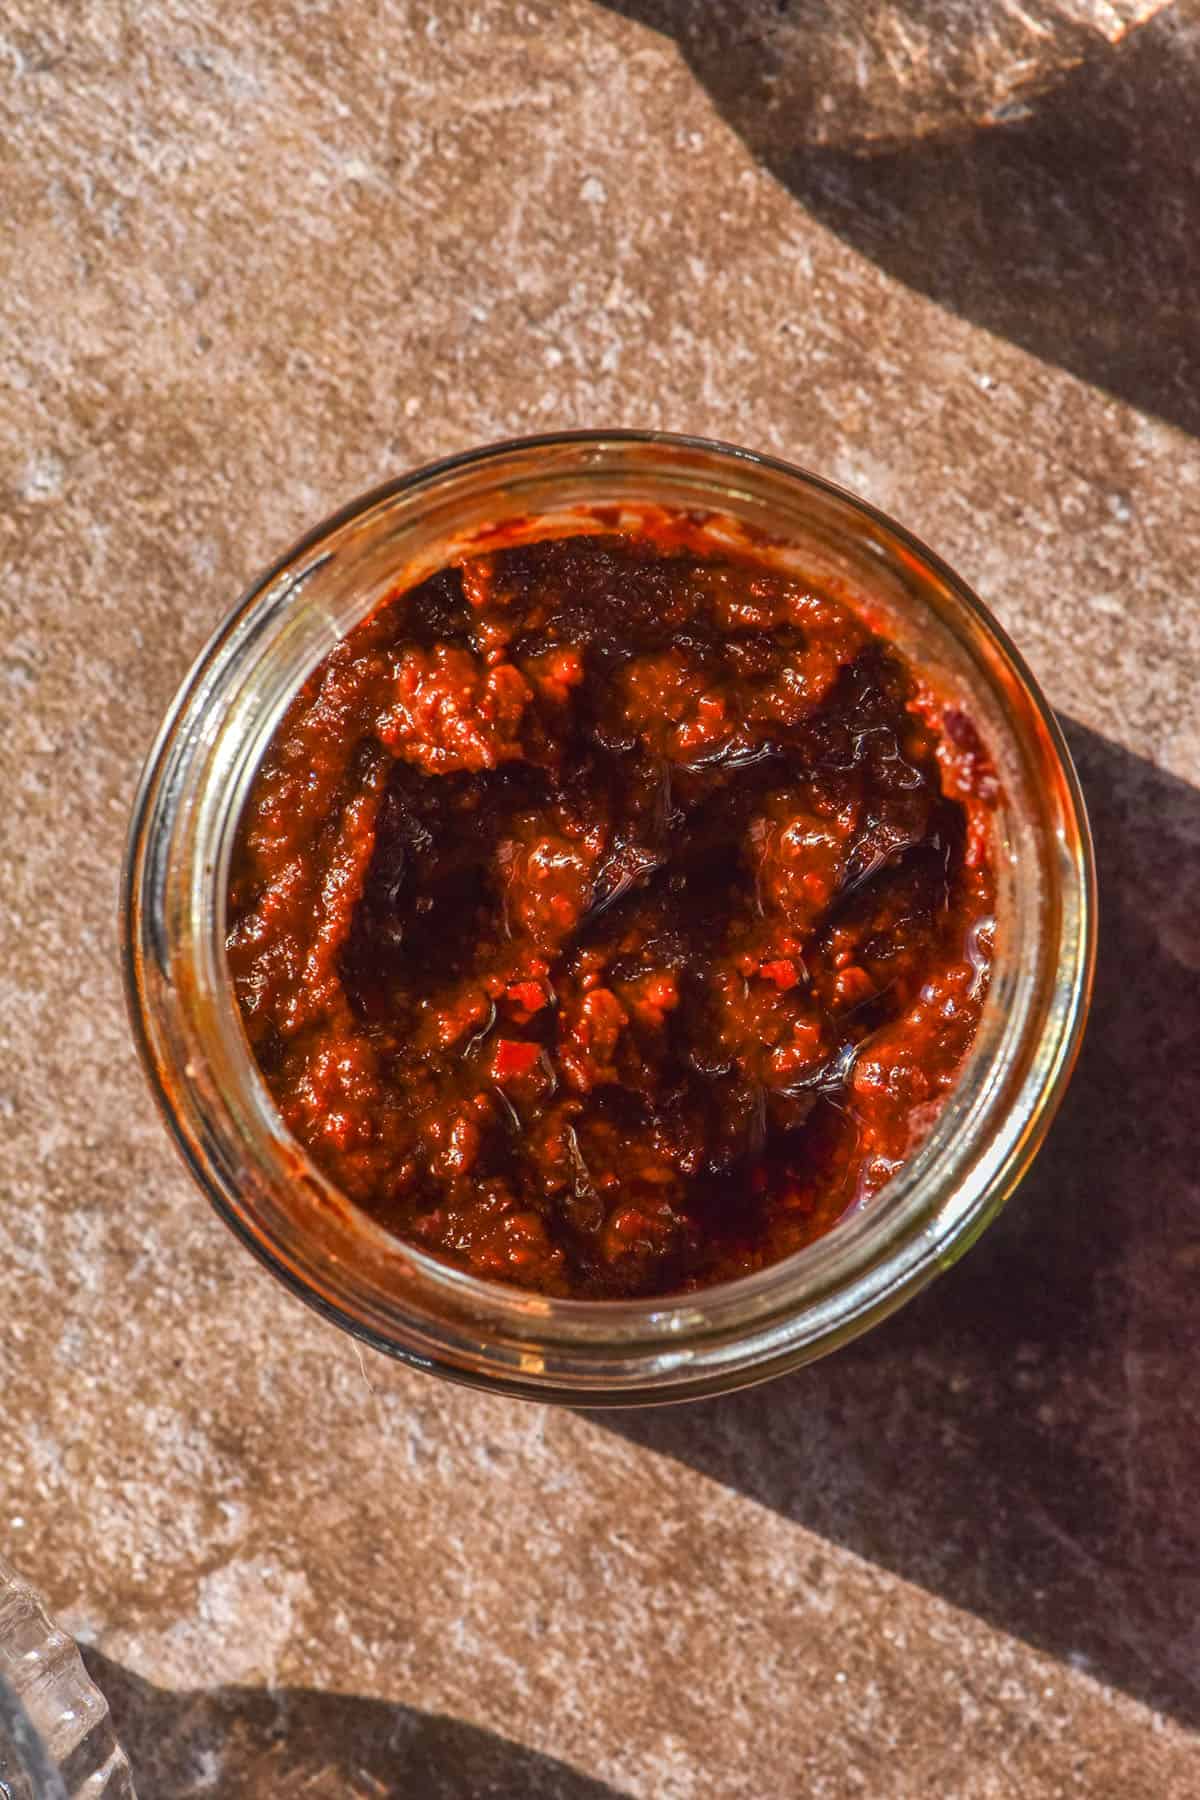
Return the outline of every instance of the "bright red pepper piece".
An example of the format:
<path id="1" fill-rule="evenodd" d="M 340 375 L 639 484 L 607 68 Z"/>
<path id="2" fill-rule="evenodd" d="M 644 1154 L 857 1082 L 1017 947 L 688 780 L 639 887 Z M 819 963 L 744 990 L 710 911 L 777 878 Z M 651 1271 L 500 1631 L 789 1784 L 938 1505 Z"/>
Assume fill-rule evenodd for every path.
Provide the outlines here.
<path id="1" fill-rule="evenodd" d="M 795 964 L 789 957 L 763 962 L 760 966 L 759 972 L 764 978 L 773 982 L 783 992 L 797 985 L 798 975 Z"/>
<path id="2" fill-rule="evenodd" d="M 500 1083 L 527 1075 L 538 1061 L 541 1054 L 540 1045 L 520 1040 L 500 1039 L 496 1046 L 492 1063 L 492 1072 L 495 1080 Z"/>

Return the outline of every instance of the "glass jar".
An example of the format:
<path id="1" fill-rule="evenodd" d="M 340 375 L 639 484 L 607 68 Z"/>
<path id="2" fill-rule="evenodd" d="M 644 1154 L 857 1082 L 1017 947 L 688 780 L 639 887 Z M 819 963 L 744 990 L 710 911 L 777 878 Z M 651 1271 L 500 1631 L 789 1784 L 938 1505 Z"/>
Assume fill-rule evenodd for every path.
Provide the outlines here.
<path id="1" fill-rule="evenodd" d="M 713 442 L 654 433 L 568 434 L 496 445 L 432 465 L 375 490 L 309 534 L 257 582 L 212 638 L 183 684 L 151 752 L 134 809 L 123 891 L 126 973 L 133 1026 L 157 1100 L 196 1180 L 240 1239 L 298 1296 L 367 1342 L 418 1366 L 494 1390 L 590 1406 L 690 1398 L 757 1380 L 818 1357 L 884 1317 L 965 1251 L 1010 1194 L 1040 1144 L 1073 1064 L 1087 1008 L 1094 951 L 1094 873 L 1086 818 L 1070 758 L 1049 708 L 1008 639 L 962 581 L 900 526 L 832 484 L 778 461 Z M 641 1300 L 568 1301 L 482 1280 L 393 1238 L 351 1205 L 285 1130 L 247 1044 L 224 959 L 226 892 L 232 840 L 251 780 L 291 698 L 310 672 L 386 595 L 486 546 L 499 525 L 526 540 L 635 524 L 644 507 L 686 510 L 711 538 L 850 600 L 974 720 L 1001 774 L 994 849 L 998 890 L 996 952 L 989 993 L 970 1058 L 930 1133 L 886 1188 L 822 1239 L 769 1268 L 695 1293 Z"/>
<path id="2" fill-rule="evenodd" d="M 0 1800 L 135 1800 L 128 1762 L 115 1737 L 107 1701 L 91 1680 L 73 1641 L 52 1621 L 35 1592 L 0 1557 Z"/>

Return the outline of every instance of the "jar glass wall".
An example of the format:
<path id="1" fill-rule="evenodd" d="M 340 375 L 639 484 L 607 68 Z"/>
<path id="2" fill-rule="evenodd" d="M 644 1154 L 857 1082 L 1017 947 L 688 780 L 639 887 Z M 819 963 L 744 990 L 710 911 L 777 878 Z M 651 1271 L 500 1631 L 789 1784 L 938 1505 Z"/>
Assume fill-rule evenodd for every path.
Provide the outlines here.
<path id="1" fill-rule="evenodd" d="M 757 1380 L 823 1354 L 887 1314 L 968 1247 L 1013 1189 L 1043 1136 L 1074 1059 L 1088 1000 L 1094 939 L 1094 878 L 1086 821 L 1070 758 L 1046 704 L 1012 646 L 963 582 L 899 526 L 835 486 L 777 461 L 702 440 L 620 432 L 568 435 L 492 446 L 421 470 L 364 497 L 304 539 L 251 589 L 199 657 L 158 736 L 136 802 L 123 889 L 126 971 L 133 1024 L 156 1097 L 197 1181 L 242 1240 L 304 1300 L 369 1342 L 427 1369 L 503 1391 L 594 1405 L 684 1398 Z M 574 1301 L 485 1282 L 388 1235 L 348 1201 L 285 1130 L 248 1047 L 225 964 L 225 900 L 233 839 L 250 784 L 291 697 L 314 668 L 386 595 L 487 546 L 501 528 L 508 542 L 636 526 L 643 508 L 684 510 L 709 539 L 848 599 L 977 725 L 1001 776 L 993 850 L 998 888 L 996 958 L 980 1028 L 956 1086 L 925 1140 L 887 1187 L 818 1242 L 757 1273 L 697 1292 L 646 1300 Z"/>

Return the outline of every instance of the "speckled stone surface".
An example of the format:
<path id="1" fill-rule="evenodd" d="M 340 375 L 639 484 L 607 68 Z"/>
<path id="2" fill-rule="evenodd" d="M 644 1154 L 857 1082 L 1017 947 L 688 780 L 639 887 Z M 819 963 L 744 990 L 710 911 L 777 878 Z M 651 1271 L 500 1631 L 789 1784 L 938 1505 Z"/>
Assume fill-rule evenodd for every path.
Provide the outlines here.
<path id="1" fill-rule="evenodd" d="M 1115 6 L 1106 43 L 1007 124 L 857 160 L 831 139 L 769 129 L 744 96 L 761 61 L 750 38 L 733 97 L 719 52 L 728 11 L 581 0 L 263 0 L 251 7 L 182 0 L 9 0 L 0 16 L 0 832 L 0 1544 L 83 1640 L 137 1765 L 143 1798 L 740 1796 L 1175 1799 L 1200 1793 L 1200 1043 L 1200 464 L 1199 7 L 1189 0 L 1124 36 Z M 828 472 L 910 522 L 986 595 L 1069 720 L 1096 825 L 1105 913 L 1095 1022 L 1068 1103 L 1034 1174 L 987 1240 L 925 1297 L 853 1350 L 765 1389 L 688 1409 L 602 1419 L 471 1395 L 364 1354 L 275 1288 L 208 1213 L 168 1148 L 127 1043 L 113 917 L 124 826 L 139 763 L 190 656 L 257 568 L 329 508 L 406 465 L 501 434 L 604 423 L 677 427 L 759 445 Z"/>

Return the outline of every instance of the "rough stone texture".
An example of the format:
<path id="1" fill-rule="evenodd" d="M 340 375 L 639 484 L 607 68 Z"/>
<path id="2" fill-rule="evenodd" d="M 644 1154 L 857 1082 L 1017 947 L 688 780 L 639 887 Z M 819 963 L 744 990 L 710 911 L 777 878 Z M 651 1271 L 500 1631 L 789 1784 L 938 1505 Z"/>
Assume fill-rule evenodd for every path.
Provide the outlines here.
<path id="1" fill-rule="evenodd" d="M 699 64 L 739 129 L 772 155 L 805 144 L 872 152 L 936 135 L 959 135 L 1029 117 L 1030 107 L 1070 71 L 1121 45 L 1129 32 L 1155 16 L 1170 0 L 947 0 L 860 0 L 852 6 L 828 0 L 603 0 L 616 11 L 670 32 Z"/>
<path id="2" fill-rule="evenodd" d="M 9 0 L 0 21 L 0 698 L 4 865 L 0 957 L 0 1543 L 87 1644 L 152 1800 L 191 1796 L 813 1796 L 1082 1796 L 1150 1800 L 1200 1793 L 1200 1402 L 1198 1398 L 1200 879 L 1200 497 L 1196 118 L 1200 9 L 1169 7 L 1008 126 L 865 161 L 737 134 L 712 39 L 650 5 L 508 0 L 263 0 L 252 8 L 171 0 Z M 210 1216 L 171 1155 L 127 1045 L 112 924 L 124 824 L 139 761 L 188 659 L 256 568 L 325 510 L 392 471 L 499 434 L 598 422 L 674 426 L 757 444 L 829 472 L 904 518 L 976 581 L 1072 724 L 1097 829 L 1106 908 L 1097 1011 L 1081 1069 L 1040 1165 L 999 1226 L 939 1287 L 854 1350 L 766 1389 L 691 1409 L 602 1420 L 470 1395 L 362 1354 L 281 1293 Z"/>

